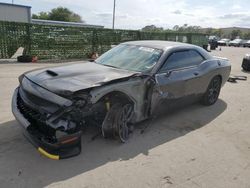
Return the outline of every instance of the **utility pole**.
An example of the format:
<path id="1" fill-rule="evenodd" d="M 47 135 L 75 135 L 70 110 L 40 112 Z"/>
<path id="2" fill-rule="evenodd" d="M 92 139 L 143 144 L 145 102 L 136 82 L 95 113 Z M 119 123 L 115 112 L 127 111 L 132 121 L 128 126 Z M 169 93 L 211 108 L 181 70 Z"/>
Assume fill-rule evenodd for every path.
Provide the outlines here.
<path id="1" fill-rule="evenodd" d="M 12 4 L 14 4 L 14 0 L 12 0 Z"/>
<path id="2" fill-rule="evenodd" d="M 115 12 L 116 4 L 116 0 L 114 0 L 113 11 L 113 20 L 112 29 L 114 29 L 115 25 Z"/>

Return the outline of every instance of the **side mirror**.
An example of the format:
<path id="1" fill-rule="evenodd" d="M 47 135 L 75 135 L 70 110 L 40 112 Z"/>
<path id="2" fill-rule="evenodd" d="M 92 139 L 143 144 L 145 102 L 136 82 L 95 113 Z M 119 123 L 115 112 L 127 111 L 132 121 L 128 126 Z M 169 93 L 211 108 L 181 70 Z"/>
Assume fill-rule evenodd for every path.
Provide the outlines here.
<path id="1" fill-rule="evenodd" d="M 171 70 L 168 71 L 156 74 L 156 77 L 161 77 L 161 78 L 165 77 L 166 78 L 170 77 L 170 76 L 172 72 Z"/>
<path id="2" fill-rule="evenodd" d="M 169 77 L 171 75 L 172 71 L 168 71 L 165 73 L 165 77 Z"/>

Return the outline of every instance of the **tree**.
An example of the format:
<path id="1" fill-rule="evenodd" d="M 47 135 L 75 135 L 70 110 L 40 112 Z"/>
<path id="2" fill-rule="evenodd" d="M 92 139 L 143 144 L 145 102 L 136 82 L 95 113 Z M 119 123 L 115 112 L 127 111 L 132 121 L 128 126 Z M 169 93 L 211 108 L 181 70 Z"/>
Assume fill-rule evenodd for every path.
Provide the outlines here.
<path id="1" fill-rule="evenodd" d="M 237 30 L 233 30 L 231 33 L 231 38 L 234 39 L 237 37 L 241 37 L 242 33 L 238 28 Z"/>
<path id="2" fill-rule="evenodd" d="M 207 28 L 205 31 L 206 34 L 211 35 L 213 31 L 213 28 Z"/>
<path id="3" fill-rule="evenodd" d="M 59 8 L 55 8 L 48 12 L 41 12 L 37 14 L 33 14 L 32 17 L 33 19 L 37 19 L 52 20 L 57 21 L 74 22 L 84 22 L 81 17 L 81 16 L 73 12 L 67 8 L 61 7 L 57 7 Z"/>
<path id="4" fill-rule="evenodd" d="M 180 29 L 179 25 L 175 25 L 173 28 L 174 31 L 179 31 L 179 27 Z"/>
<path id="5" fill-rule="evenodd" d="M 220 37 L 224 34 L 223 33 L 222 29 L 213 29 L 212 34 L 213 35 Z"/>
<path id="6" fill-rule="evenodd" d="M 185 24 L 179 28 L 179 31 L 182 32 L 187 32 L 188 24 Z"/>
<path id="7" fill-rule="evenodd" d="M 249 40 L 250 40 L 250 32 L 244 34 L 244 39 Z"/>
<path id="8" fill-rule="evenodd" d="M 165 30 L 161 27 L 157 27 L 154 25 L 149 25 L 144 27 L 140 30 L 145 31 L 163 31 Z"/>
<path id="9" fill-rule="evenodd" d="M 38 19 L 49 20 L 49 16 L 47 12 L 40 12 L 38 15 L 34 14 L 32 14 L 32 18 L 34 19 Z"/>
<path id="10" fill-rule="evenodd" d="M 182 25 L 184 26 L 175 25 L 173 28 L 174 31 L 185 32 L 193 32 L 193 33 L 197 32 L 201 32 L 201 29 L 203 29 L 199 26 L 190 26 L 187 24 Z"/>

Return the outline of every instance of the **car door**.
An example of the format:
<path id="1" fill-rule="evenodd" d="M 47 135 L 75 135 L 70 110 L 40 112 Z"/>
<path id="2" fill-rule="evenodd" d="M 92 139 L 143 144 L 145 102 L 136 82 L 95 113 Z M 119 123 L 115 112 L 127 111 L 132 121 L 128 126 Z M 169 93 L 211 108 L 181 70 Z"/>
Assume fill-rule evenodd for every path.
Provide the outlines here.
<path id="1" fill-rule="evenodd" d="M 152 97 L 152 101 L 151 105 L 152 113 L 157 109 L 163 110 L 166 107 L 171 107 L 176 104 L 181 100 L 178 100 L 183 98 L 196 92 L 193 86 L 199 83 L 199 72 L 198 63 L 196 57 L 192 58 L 193 51 L 188 50 L 184 50 L 182 51 L 176 51 L 169 55 L 166 61 L 155 76 L 155 80 L 156 82 Z M 199 63 L 203 62 L 201 58 Z"/>
<path id="2" fill-rule="evenodd" d="M 203 87 L 204 82 L 201 82 L 201 78 L 203 73 L 202 68 L 200 65 L 205 61 L 205 59 L 198 51 L 194 50 L 189 50 L 185 61 L 187 62 L 187 68 L 185 74 L 185 96 L 187 97 L 191 97 L 189 96 L 195 97 L 202 93 L 204 85 Z"/>

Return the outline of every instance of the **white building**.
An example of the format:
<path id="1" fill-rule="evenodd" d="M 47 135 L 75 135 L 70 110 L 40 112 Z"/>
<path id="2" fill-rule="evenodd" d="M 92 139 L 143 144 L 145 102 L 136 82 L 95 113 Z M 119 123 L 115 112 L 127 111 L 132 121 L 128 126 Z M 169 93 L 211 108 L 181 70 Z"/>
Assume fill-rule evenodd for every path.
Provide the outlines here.
<path id="1" fill-rule="evenodd" d="M 18 5 L 14 4 L 2 3 L 0 1 L 0 20 L 2 21 L 6 21 L 23 22 L 30 23 L 31 21 L 31 7 L 29 6 Z"/>
<path id="2" fill-rule="evenodd" d="M 19 5 L 15 4 L 1 3 L 0 1 L 0 21 L 4 21 L 23 22 L 36 24 L 49 25 L 54 25 L 69 26 L 80 27 L 99 28 L 104 28 L 104 26 L 98 25 L 94 25 L 82 23 L 71 22 L 55 21 L 49 20 L 31 19 L 31 7 L 29 6 Z"/>

